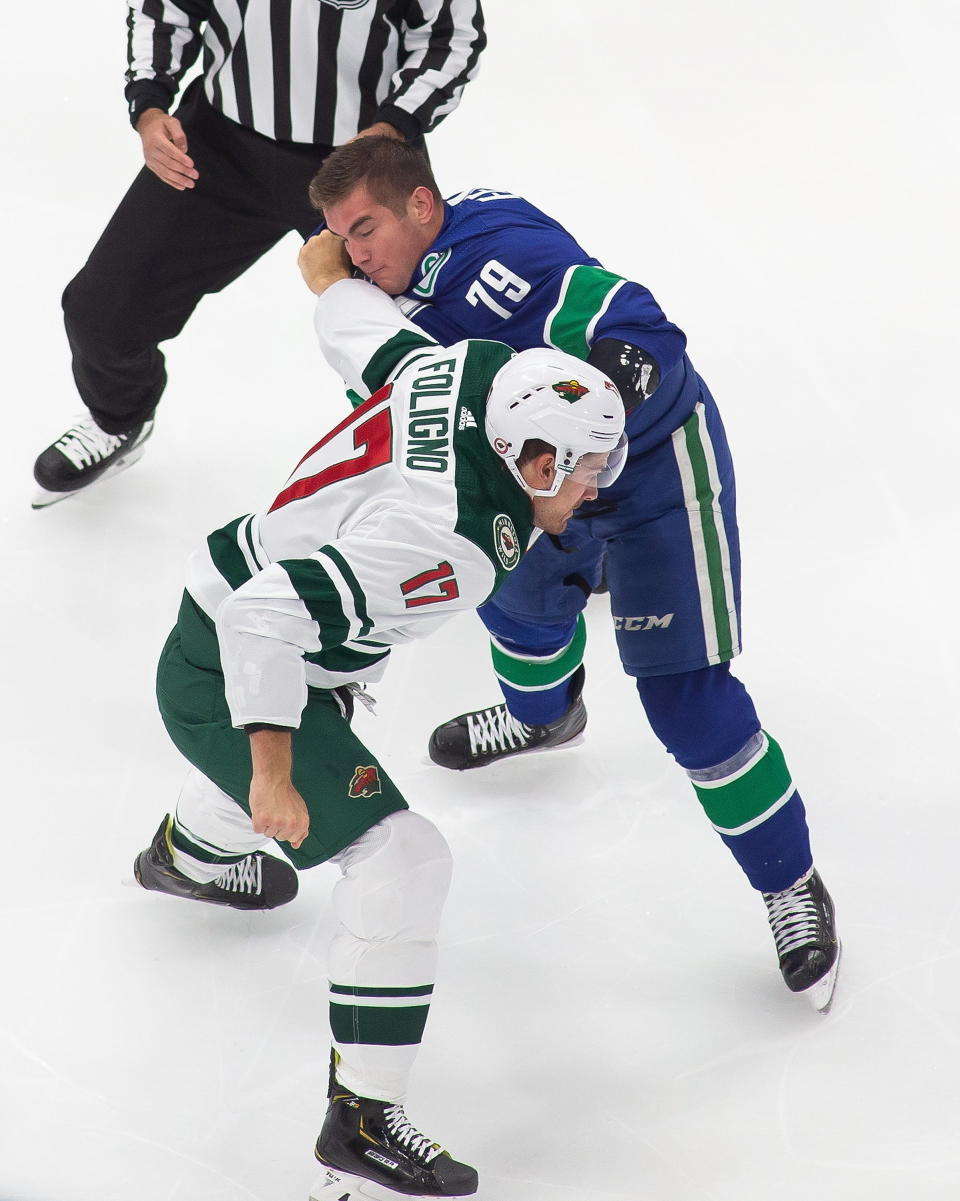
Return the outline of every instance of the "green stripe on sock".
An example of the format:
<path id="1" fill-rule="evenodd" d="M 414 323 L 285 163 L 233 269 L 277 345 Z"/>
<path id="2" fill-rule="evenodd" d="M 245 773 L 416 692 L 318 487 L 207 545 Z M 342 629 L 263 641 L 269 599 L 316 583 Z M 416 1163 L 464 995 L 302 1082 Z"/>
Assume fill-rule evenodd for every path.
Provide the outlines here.
<path id="1" fill-rule="evenodd" d="M 573 639 L 562 651 L 548 659 L 518 658 L 507 654 L 491 641 L 491 652 L 494 670 L 498 678 L 518 690 L 535 691 L 550 689 L 569 677 L 576 671 L 583 659 L 586 640 L 586 628 L 583 615 L 579 613 Z"/>
<path id="2" fill-rule="evenodd" d="M 551 317 L 546 333 L 546 339 L 554 346 L 581 359 L 586 359 L 590 349 L 586 334 L 588 327 L 602 308 L 607 297 L 612 289 L 622 283 L 622 278 L 597 267 L 582 265 L 576 267 L 572 273 L 559 310 Z"/>
<path id="3" fill-rule="evenodd" d="M 718 830 L 728 832 L 753 821 L 768 811 L 792 789 L 791 777 L 779 744 L 767 735 L 768 747 L 763 756 L 744 774 L 729 782 L 707 787 L 693 780 L 693 786 L 709 819 Z"/>
<path id="4" fill-rule="evenodd" d="M 702 419 L 697 411 L 683 425 L 685 441 L 693 473 L 706 555 L 711 600 L 717 639 L 717 652 L 721 663 L 734 657 L 734 638 L 727 606 L 720 535 L 717 526 L 717 515 L 713 507 L 716 500 L 711 484 L 707 462 L 702 443 L 701 428 Z"/>
<path id="5" fill-rule="evenodd" d="M 330 1002 L 330 1023 L 334 1041 L 343 1044 L 363 1044 L 389 1046 L 415 1045 L 421 1042 L 429 1010 L 429 1004 L 406 1007 L 351 1006 Z"/>

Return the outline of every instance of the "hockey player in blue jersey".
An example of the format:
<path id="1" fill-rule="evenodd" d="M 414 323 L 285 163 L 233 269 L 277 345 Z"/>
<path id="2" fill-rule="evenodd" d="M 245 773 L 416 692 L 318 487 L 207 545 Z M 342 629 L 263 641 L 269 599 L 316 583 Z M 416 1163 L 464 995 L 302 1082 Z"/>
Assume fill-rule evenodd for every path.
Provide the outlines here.
<path id="1" fill-rule="evenodd" d="M 732 461 L 716 404 L 686 354 L 686 335 L 667 319 L 648 289 L 604 269 L 555 221 L 517 195 L 477 188 L 443 200 L 424 157 L 402 143 L 372 137 L 341 148 L 327 159 L 311 184 L 311 199 L 358 270 L 397 300 L 405 315 L 445 345 L 466 337 L 502 340 L 519 350 L 547 344 L 587 360 L 616 381 L 628 411 L 629 459 L 617 483 L 579 510 L 563 535 L 540 538 L 508 582 L 479 612 L 491 636 L 492 657 L 505 702 L 458 716 L 433 732 L 429 750 L 435 763 L 460 770 L 575 739 L 587 724 L 583 700 L 585 629 L 582 611 L 605 570 L 619 652 L 656 736 L 688 774 L 705 813 L 765 903 L 785 983 L 825 1012 L 832 999 L 840 953 L 832 902 L 813 864 L 804 806 L 776 740 L 763 729 L 746 688 L 729 670 L 740 649 L 740 563 Z"/>

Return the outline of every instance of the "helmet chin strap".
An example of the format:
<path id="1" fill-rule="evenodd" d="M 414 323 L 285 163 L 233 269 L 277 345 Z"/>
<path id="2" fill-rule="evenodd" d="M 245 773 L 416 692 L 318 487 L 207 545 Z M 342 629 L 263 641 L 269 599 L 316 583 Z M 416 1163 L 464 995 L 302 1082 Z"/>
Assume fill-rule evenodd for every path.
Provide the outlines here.
<path id="1" fill-rule="evenodd" d="M 551 470 L 549 477 L 543 481 L 546 487 L 539 487 L 527 478 L 527 472 L 538 470 L 537 465 L 548 457 L 545 453 L 530 460 L 521 467 L 517 465 L 515 474 L 519 474 L 522 479 L 522 485 L 526 494 L 532 498 L 539 496 L 554 496 L 562 483 L 561 474 L 556 467 L 555 460 L 550 465 Z"/>

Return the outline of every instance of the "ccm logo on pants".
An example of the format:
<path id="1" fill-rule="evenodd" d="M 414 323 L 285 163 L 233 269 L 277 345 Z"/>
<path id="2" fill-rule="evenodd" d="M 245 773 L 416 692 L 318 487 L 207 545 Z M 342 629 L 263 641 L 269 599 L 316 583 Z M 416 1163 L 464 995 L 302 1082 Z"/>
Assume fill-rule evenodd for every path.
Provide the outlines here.
<path id="1" fill-rule="evenodd" d="M 633 616 L 627 617 L 613 616 L 614 629 L 631 632 L 655 629 L 665 629 L 669 627 L 674 616 L 672 612 L 661 617 L 655 616 Z"/>

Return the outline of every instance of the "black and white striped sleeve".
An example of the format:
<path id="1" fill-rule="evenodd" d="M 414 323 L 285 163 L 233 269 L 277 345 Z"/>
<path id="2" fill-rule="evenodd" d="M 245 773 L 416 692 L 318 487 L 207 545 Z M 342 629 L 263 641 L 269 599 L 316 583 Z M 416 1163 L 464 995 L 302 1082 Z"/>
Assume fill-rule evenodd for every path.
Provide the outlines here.
<path id="1" fill-rule="evenodd" d="M 128 63 L 125 94 L 129 107 L 131 122 L 135 127 L 138 116 L 148 107 L 158 107 L 168 111 L 184 74 L 195 61 L 201 48 L 201 27 L 210 15 L 213 0 L 134 0 L 129 0 L 127 22 Z"/>
<path id="2" fill-rule="evenodd" d="M 464 87 L 478 72 L 480 55 L 487 43 L 480 0 L 415 0 L 409 5 L 402 31 L 402 45 L 398 67 L 392 77 L 390 90 L 376 113 L 375 121 L 388 121 L 409 139 L 430 131 L 458 105 Z"/>

